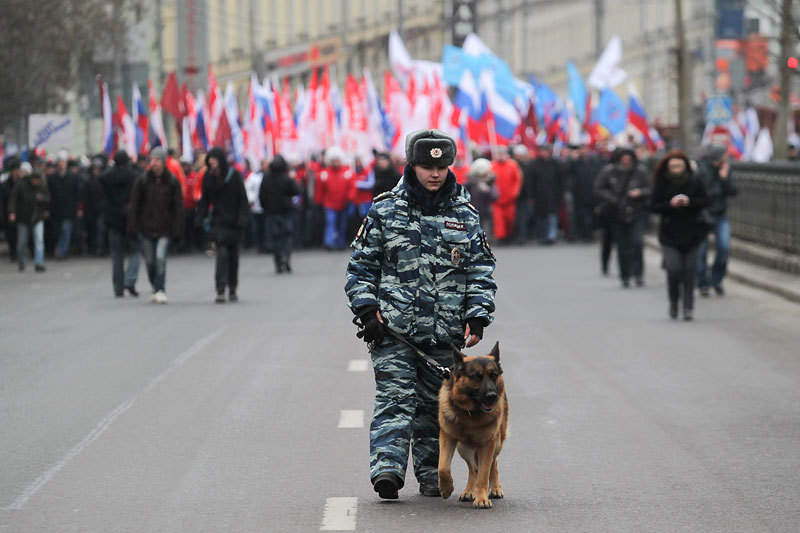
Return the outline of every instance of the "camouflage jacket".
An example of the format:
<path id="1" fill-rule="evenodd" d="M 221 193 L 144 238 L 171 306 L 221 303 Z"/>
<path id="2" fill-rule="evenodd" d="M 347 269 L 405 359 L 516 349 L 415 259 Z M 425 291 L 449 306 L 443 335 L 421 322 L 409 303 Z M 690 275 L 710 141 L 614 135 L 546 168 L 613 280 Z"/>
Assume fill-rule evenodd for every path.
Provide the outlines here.
<path id="1" fill-rule="evenodd" d="M 346 291 L 352 311 L 357 314 L 366 307 L 378 307 L 386 324 L 419 346 L 430 348 L 452 343 L 462 347 L 467 318 L 482 317 L 487 325 L 491 322 L 496 288 L 493 276 L 495 260 L 480 226 L 478 212 L 469 204 L 470 196 L 461 185 L 456 184 L 452 193 L 430 209 L 423 209 L 410 193 L 404 177 L 392 190 L 377 197 L 352 244 L 353 250 L 347 269 Z"/>

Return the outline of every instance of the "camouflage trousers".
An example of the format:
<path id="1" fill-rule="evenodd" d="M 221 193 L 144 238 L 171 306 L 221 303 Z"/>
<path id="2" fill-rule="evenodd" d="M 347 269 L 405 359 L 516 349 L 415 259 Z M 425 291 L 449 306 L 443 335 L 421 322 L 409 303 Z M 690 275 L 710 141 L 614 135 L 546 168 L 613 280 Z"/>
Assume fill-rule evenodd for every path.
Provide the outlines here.
<path id="1" fill-rule="evenodd" d="M 438 416 L 438 394 L 443 379 L 409 348 L 395 343 L 375 347 L 371 352 L 376 384 L 376 391 L 374 411 L 370 428 L 370 478 L 374 479 L 379 474 L 390 472 L 404 479 L 408 462 L 409 447 L 412 452 L 414 472 L 419 483 L 438 484 L 439 429 Z M 446 349 L 425 352 L 442 366 L 449 367 L 452 363 L 452 350 Z"/>

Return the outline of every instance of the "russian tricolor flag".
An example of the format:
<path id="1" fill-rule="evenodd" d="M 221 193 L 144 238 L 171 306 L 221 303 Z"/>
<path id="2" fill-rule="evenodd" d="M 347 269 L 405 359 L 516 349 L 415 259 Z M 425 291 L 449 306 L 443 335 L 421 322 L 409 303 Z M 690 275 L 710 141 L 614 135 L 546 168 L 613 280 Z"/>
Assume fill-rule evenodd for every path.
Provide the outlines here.
<path id="1" fill-rule="evenodd" d="M 642 134 L 650 150 L 655 150 L 656 146 L 651 137 L 645 109 L 638 95 L 633 87 L 629 84 L 628 122 Z"/>
<path id="2" fill-rule="evenodd" d="M 108 88 L 107 83 L 103 82 L 102 77 L 98 76 L 98 81 L 101 99 L 103 122 L 101 145 L 104 153 L 111 156 L 115 148 L 113 122 L 113 113 L 108 92 Z"/>
<path id="3" fill-rule="evenodd" d="M 138 84 L 133 83 L 133 103 L 132 108 L 133 120 L 136 130 L 136 145 L 138 153 L 147 153 L 149 140 L 149 121 L 147 111 L 144 105 L 139 89 Z"/>

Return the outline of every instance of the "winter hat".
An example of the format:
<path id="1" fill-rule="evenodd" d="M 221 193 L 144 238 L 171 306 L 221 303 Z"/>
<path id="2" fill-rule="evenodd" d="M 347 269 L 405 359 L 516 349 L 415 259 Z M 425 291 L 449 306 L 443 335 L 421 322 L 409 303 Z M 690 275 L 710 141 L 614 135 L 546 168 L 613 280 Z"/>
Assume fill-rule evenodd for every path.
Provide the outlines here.
<path id="1" fill-rule="evenodd" d="M 478 176 L 487 176 L 491 171 L 491 162 L 484 158 L 480 158 L 473 161 L 469 171 L 471 175 Z"/>
<path id="2" fill-rule="evenodd" d="M 161 159 L 162 163 L 166 164 L 167 158 L 167 152 L 163 147 L 159 146 L 154 148 L 150 152 L 150 158 L 155 157 Z"/>
<path id="3" fill-rule="evenodd" d="M 130 161 L 129 155 L 128 155 L 127 151 L 123 150 L 117 150 L 113 155 L 113 160 L 116 166 L 122 166 L 127 165 Z M 100 163 L 102 167 L 102 162 L 100 162 Z M 153 155 L 153 152 L 150 153 Z"/>
<path id="4" fill-rule="evenodd" d="M 31 174 L 33 170 L 32 166 L 29 162 L 25 161 L 20 164 L 20 168 L 21 174 L 22 176 L 26 176 Z"/>
<path id="5" fill-rule="evenodd" d="M 727 152 L 727 147 L 720 145 L 711 145 L 708 150 L 708 160 L 712 162 L 716 162 L 723 158 Z"/>
<path id="6" fill-rule="evenodd" d="M 528 155 L 529 151 L 528 147 L 523 144 L 519 144 L 514 146 L 512 154 L 517 157 L 523 157 Z"/>
<path id="7" fill-rule="evenodd" d="M 406 138 L 406 160 L 409 165 L 421 165 L 440 168 L 447 167 L 453 164 L 457 150 L 456 142 L 446 132 L 436 129 L 425 129 L 410 133 Z"/>
<path id="8" fill-rule="evenodd" d="M 334 146 L 327 149 L 325 153 L 325 158 L 328 163 L 334 160 L 339 160 L 340 164 L 345 164 L 345 153 L 339 146 Z"/>

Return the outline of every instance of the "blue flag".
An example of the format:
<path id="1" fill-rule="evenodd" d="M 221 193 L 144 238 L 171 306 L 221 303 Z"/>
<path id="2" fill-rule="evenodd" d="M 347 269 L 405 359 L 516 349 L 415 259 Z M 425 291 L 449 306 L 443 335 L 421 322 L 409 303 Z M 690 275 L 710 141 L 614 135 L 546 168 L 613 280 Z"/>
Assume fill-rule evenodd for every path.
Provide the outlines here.
<path id="1" fill-rule="evenodd" d="M 593 114 L 593 121 L 598 123 L 606 128 L 612 136 L 617 134 L 625 129 L 627 121 L 627 109 L 623 100 L 612 90 L 607 88 L 600 91 L 599 101 L 598 105 Z"/>
<path id="2" fill-rule="evenodd" d="M 572 61 L 567 62 L 568 86 L 568 90 L 569 96 L 573 103 L 576 116 L 581 124 L 585 124 L 588 95 L 586 87 L 582 78 L 579 72 Z"/>

